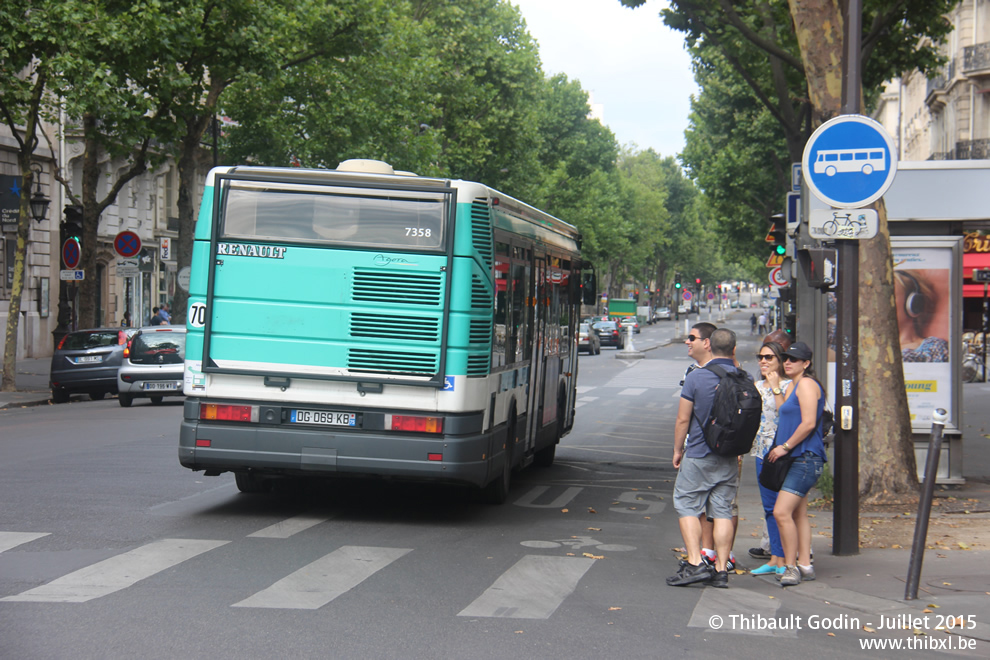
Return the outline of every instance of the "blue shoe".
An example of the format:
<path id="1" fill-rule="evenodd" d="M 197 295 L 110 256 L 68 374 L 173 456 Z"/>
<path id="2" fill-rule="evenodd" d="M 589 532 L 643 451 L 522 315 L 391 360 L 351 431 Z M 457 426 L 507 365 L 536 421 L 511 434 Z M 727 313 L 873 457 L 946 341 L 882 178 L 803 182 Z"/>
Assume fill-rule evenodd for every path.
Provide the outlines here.
<path id="1" fill-rule="evenodd" d="M 757 575 L 774 574 L 778 572 L 782 572 L 783 567 L 778 567 L 772 566 L 768 563 L 751 571 L 751 574 Z"/>

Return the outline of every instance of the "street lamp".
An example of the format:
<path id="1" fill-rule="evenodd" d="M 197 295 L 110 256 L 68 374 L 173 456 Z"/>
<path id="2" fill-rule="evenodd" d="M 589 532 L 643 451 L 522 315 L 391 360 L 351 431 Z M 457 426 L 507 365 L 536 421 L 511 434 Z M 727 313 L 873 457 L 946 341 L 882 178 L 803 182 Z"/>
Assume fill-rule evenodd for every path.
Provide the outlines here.
<path id="1" fill-rule="evenodd" d="M 30 200 L 31 215 L 35 221 L 39 223 L 45 219 L 51 200 L 44 195 L 41 189 L 40 176 L 42 173 L 42 169 L 40 165 L 34 164 L 31 169 L 36 186 L 35 191 Z"/>

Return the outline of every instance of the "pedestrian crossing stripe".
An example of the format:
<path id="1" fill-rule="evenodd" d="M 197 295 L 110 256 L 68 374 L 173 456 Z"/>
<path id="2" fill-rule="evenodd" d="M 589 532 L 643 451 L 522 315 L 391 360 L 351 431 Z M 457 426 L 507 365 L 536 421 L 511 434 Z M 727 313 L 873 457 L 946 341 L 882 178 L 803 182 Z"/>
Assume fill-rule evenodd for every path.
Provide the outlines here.
<path id="1" fill-rule="evenodd" d="M 9 532 L 0 531 L 0 553 L 1 553 L 28 542 L 50 535 L 50 533 Z"/>
<path id="2" fill-rule="evenodd" d="M 307 565 L 252 596 L 233 605 L 233 607 L 246 607 L 284 609 L 318 609 L 351 589 L 412 550 L 400 548 L 345 546 Z"/>
<path id="3" fill-rule="evenodd" d="M 597 560 L 580 557 L 563 557 L 527 555 L 499 577 L 481 596 L 460 612 L 457 616 L 534 619 L 548 619 L 568 595 L 572 594 L 580 580 Z"/>
<path id="4" fill-rule="evenodd" d="M 228 543 L 227 541 L 180 539 L 162 539 L 81 569 L 43 585 L 20 594 L 0 599 L 7 602 L 60 602 L 83 603 L 122 590 L 159 572 Z"/>

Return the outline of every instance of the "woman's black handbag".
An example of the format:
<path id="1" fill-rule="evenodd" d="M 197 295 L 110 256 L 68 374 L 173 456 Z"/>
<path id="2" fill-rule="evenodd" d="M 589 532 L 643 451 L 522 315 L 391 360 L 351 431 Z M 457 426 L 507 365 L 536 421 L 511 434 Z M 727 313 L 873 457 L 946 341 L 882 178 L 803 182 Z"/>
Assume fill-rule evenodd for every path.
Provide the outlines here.
<path id="1" fill-rule="evenodd" d="M 789 470 L 796 457 L 791 452 L 779 458 L 772 463 L 764 458 L 759 479 L 760 484 L 765 488 L 772 491 L 779 492 L 783 485 Z"/>

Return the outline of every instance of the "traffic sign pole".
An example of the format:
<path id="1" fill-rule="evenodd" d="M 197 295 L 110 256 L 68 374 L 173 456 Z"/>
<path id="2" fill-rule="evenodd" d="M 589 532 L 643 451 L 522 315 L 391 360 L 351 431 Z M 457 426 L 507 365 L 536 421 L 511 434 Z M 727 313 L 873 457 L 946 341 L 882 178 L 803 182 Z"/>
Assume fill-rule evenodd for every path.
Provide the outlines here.
<path id="1" fill-rule="evenodd" d="M 853 555 L 859 552 L 858 370 L 858 348 L 859 344 L 858 321 L 859 240 L 838 240 L 839 260 L 843 268 L 837 296 L 837 329 L 835 401 L 840 423 L 836 425 L 835 460 L 834 526 L 833 555 Z M 861 93 L 860 65 L 862 0 L 849 0 L 847 5 L 845 71 L 845 82 L 843 90 L 843 115 L 854 115 L 860 113 Z"/>

